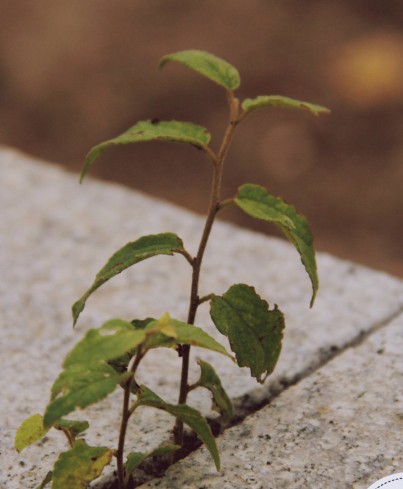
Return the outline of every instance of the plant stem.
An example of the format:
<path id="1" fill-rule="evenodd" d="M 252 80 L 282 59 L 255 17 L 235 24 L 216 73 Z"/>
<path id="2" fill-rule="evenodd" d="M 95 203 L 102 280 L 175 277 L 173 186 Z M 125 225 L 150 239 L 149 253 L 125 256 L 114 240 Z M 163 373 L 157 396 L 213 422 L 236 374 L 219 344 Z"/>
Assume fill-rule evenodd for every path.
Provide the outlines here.
<path id="1" fill-rule="evenodd" d="M 232 92 L 228 91 L 227 93 L 230 110 L 230 118 L 218 154 L 214 160 L 212 183 L 211 188 L 209 206 L 204 228 L 199 245 L 197 253 L 192 265 L 193 269 L 192 277 L 190 301 L 187 321 L 189 325 L 194 323 L 198 307 L 201 303 L 200 298 L 198 293 L 201 268 L 203 258 L 211 231 L 217 213 L 220 209 L 220 196 L 224 164 L 233 136 L 236 127 L 238 123 L 239 107 L 239 100 L 235 98 Z M 182 366 L 180 387 L 178 404 L 185 404 L 189 390 L 188 381 L 190 350 L 190 345 L 182 345 Z M 174 440 L 176 444 L 182 445 L 183 441 L 183 422 L 177 419 L 174 429 Z"/>
<path id="2" fill-rule="evenodd" d="M 143 356 L 140 347 L 137 351 L 132 364 L 128 366 L 128 371 L 132 374 L 125 384 L 124 389 L 124 395 L 122 407 L 121 425 L 120 426 L 118 446 L 116 453 L 117 464 L 118 480 L 119 489 L 125 489 L 126 487 L 125 469 L 123 460 L 125 439 L 128 421 L 133 411 L 129 409 L 130 398 L 131 390 L 133 383 L 136 370 Z"/>

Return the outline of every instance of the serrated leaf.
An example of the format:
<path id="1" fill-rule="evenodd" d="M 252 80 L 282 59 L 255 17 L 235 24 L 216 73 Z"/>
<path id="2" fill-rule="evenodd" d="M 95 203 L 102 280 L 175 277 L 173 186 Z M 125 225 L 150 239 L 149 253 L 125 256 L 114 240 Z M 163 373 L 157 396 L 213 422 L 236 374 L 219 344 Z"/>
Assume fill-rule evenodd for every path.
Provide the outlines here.
<path id="1" fill-rule="evenodd" d="M 144 331 L 148 337 L 144 345 L 144 349 L 148 349 L 160 347 L 172 347 L 184 344 L 203 348 L 223 354 L 231 358 L 232 357 L 225 347 L 219 343 L 212 337 L 199 327 L 185 323 L 169 317 L 168 315 L 164 315 L 160 320 L 153 321 L 148 324 Z M 170 334 L 169 337 L 160 330 L 159 323 L 162 319 L 165 330 L 170 325 L 169 331 L 175 333 L 175 337 Z"/>
<path id="2" fill-rule="evenodd" d="M 56 380 L 51 389 L 51 400 L 46 409 L 44 419 L 44 426 L 48 427 L 57 422 L 64 416 L 78 408 L 82 409 L 101 400 L 114 391 L 118 384 L 130 376 L 128 373 L 119 374 L 109 365 L 101 363 L 91 365 L 87 364 L 74 364 L 63 371 Z"/>
<path id="3" fill-rule="evenodd" d="M 208 362 L 198 359 L 197 362 L 201 369 L 201 375 L 199 380 L 196 384 L 207 389 L 211 392 L 213 400 L 213 409 L 222 415 L 224 422 L 231 420 L 233 413 L 232 405 L 231 401 L 223 387 L 220 379 L 212 366 Z"/>
<path id="4" fill-rule="evenodd" d="M 87 488 L 89 483 L 100 476 L 105 466 L 109 464 L 113 455 L 113 450 L 106 447 L 92 447 L 86 444 L 83 440 L 78 440 L 71 449 L 61 454 L 56 462 L 54 466 L 52 489 L 83 489 Z"/>
<path id="5" fill-rule="evenodd" d="M 205 51 L 197 50 L 186 50 L 167 55 L 162 58 L 158 66 L 161 68 L 169 61 L 175 61 L 199 73 L 212 81 L 228 90 L 234 90 L 240 86 L 240 77 L 237 69 L 226 61 L 216 56 Z"/>
<path id="6" fill-rule="evenodd" d="M 43 422 L 43 417 L 39 414 L 35 414 L 24 420 L 17 430 L 15 437 L 14 446 L 17 451 L 20 452 L 25 448 L 30 445 L 44 437 L 49 430 L 49 428 L 45 428 Z"/>
<path id="7" fill-rule="evenodd" d="M 53 427 L 58 430 L 62 431 L 68 434 L 69 438 L 73 440 L 80 434 L 87 430 L 89 427 L 89 423 L 86 421 L 85 421 L 61 419 L 55 423 Z"/>
<path id="8" fill-rule="evenodd" d="M 248 113 L 254 110 L 267 107 L 274 107 L 307 110 L 316 116 L 320 114 L 330 113 L 329 109 L 323 106 L 286 97 L 277 95 L 271 95 L 269 96 L 259 96 L 253 99 L 249 98 L 245 99 L 242 103 L 242 108 Z"/>
<path id="9" fill-rule="evenodd" d="M 141 386 L 137 402 L 141 405 L 152 407 L 165 411 L 179 419 L 190 427 L 196 433 L 198 437 L 204 444 L 209 451 L 214 461 L 217 470 L 220 470 L 220 459 L 215 439 L 207 422 L 200 412 L 193 408 L 184 404 L 178 405 L 173 405 L 166 402 L 156 394 L 145 386 Z"/>
<path id="10" fill-rule="evenodd" d="M 189 122 L 175 121 L 165 121 L 147 120 L 140 121 L 122 134 L 114 138 L 101 143 L 92 148 L 87 155 L 80 177 L 81 183 L 96 158 L 97 158 L 107 149 L 114 146 L 153 141 L 163 141 L 189 144 L 202 149 L 206 147 L 210 140 L 211 136 L 207 129 L 203 127 Z"/>
<path id="11" fill-rule="evenodd" d="M 46 474 L 45 478 L 42 481 L 40 485 L 35 488 L 36 489 L 44 489 L 46 485 L 50 483 L 52 481 L 53 473 L 54 472 L 50 471 Z"/>
<path id="12" fill-rule="evenodd" d="M 145 338 L 145 331 L 134 329 L 131 323 L 117 319 L 106 322 L 101 328 L 95 329 L 89 329 L 82 340 L 76 344 L 76 345 L 65 358 L 63 365 L 66 368 L 76 364 L 88 365 L 89 366 L 101 361 L 106 362 L 121 356 L 139 345 Z M 114 334 L 109 333 L 114 330 Z"/>
<path id="13" fill-rule="evenodd" d="M 210 313 L 213 321 L 219 331 L 228 337 L 232 350 L 236 355 L 237 362 L 240 367 L 246 367 L 250 368 L 252 376 L 262 383 L 273 370 L 278 359 L 281 349 L 284 324 L 284 317 L 281 311 L 276 307 L 271 311 L 267 302 L 258 295 L 253 288 L 244 284 L 233 285 L 223 296 L 213 296 Z"/>
<path id="14" fill-rule="evenodd" d="M 112 255 L 104 267 L 98 272 L 92 285 L 78 301 L 76 301 L 72 308 L 74 325 L 84 308 L 86 301 L 90 295 L 102 285 L 113 277 L 130 267 L 146 259 L 159 255 L 168 255 L 172 256 L 175 253 L 181 253 L 185 251 L 182 240 L 176 235 L 172 233 L 163 233 L 159 234 L 144 236 L 133 242 L 128 243 Z"/>
<path id="15" fill-rule="evenodd" d="M 303 264 L 310 278 L 312 285 L 312 296 L 310 305 L 312 308 L 319 285 L 317 273 L 317 268 L 314 248 L 313 247 L 313 237 L 306 218 L 297 212 L 295 208 L 287 203 L 279 197 L 269 194 L 265 188 L 259 185 L 246 184 L 239 187 L 237 196 L 234 201 L 245 213 L 255 218 L 275 224 L 295 247 L 299 253 Z"/>

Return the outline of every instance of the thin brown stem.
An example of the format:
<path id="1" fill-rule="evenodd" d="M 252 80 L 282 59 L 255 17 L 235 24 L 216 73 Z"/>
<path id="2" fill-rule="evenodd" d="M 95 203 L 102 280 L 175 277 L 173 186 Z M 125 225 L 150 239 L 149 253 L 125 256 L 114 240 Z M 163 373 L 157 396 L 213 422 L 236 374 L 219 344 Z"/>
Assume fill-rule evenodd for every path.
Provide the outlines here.
<path id="1" fill-rule="evenodd" d="M 223 199 L 219 204 L 219 210 L 221 210 L 226 207 L 230 205 L 234 204 L 234 198 Z"/>
<path id="2" fill-rule="evenodd" d="M 131 390 L 134 380 L 136 370 L 140 362 L 144 355 L 141 351 L 141 348 L 138 348 L 137 352 L 132 364 L 128 366 L 128 370 L 131 374 L 130 378 L 128 378 L 124 386 L 124 395 L 122 407 L 121 425 L 120 426 L 118 446 L 116 453 L 118 479 L 119 489 L 126 489 L 126 484 L 125 469 L 123 460 L 125 439 L 127 430 L 128 421 L 134 410 L 129 409 Z"/>
<path id="3" fill-rule="evenodd" d="M 220 209 L 220 196 L 224 164 L 232 139 L 235 129 L 238 123 L 239 101 L 234 96 L 232 92 L 227 92 L 230 111 L 230 119 L 223 138 L 219 152 L 214 162 L 212 183 L 208 210 L 204 228 L 199 245 L 197 254 L 193 262 L 193 268 L 190 301 L 187 321 L 190 325 L 194 323 L 198 307 L 201 302 L 198 292 L 201 267 L 203 258 L 211 231 L 217 213 Z M 182 354 L 182 366 L 180 387 L 178 404 L 185 404 L 189 390 L 188 378 L 190 351 L 190 345 L 183 345 L 181 350 Z M 177 419 L 174 429 L 174 439 L 176 444 L 182 445 L 183 439 L 183 422 Z"/>
<path id="4" fill-rule="evenodd" d="M 182 250 L 178 252 L 178 253 L 182 254 L 191 266 L 193 266 L 194 259 L 186 250 Z"/>

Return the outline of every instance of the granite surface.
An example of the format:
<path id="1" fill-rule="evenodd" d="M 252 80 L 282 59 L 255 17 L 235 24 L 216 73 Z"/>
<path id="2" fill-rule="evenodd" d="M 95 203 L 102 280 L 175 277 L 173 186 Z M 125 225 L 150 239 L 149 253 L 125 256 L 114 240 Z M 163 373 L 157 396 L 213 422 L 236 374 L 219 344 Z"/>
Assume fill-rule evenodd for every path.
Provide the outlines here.
<path id="1" fill-rule="evenodd" d="M 50 387 L 58 374 L 63 357 L 88 327 L 94 327 L 113 317 L 129 319 L 150 316 L 159 317 L 166 311 L 181 320 L 186 316 L 191 269 L 183 257 L 157 257 L 141 263 L 110 281 L 90 298 L 76 328 L 72 330 L 70 306 L 90 285 L 95 275 L 115 250 L 145 234 L 173 231 L 181 237 L 190 253 L 194 254 L 203 224 L 202 218 L 187 211 L 126 188 L 89 179 L 80 187 L 76 176 L 7 148 L 0 148 L 1 209 L 0 226 L 0 317 L 2 366 L 0 380 L 1 397 L 0 404 L 0 487 L 5 489 L 34 488 L 52 465 L 64 442 L 59 433 L 50 433 L 41 447 L 31 446 L 18 455 L 12 447 L 16 427 L 31 414 L 43 411 L 48 399 Z M 220 222 L 215 224 L 206 257 L 200 293 L 223 293 L 232 283 L 243 282 L 255 286 L 258 292 L 272 304 L 278 304 L 286 315 L 287 325 L 282 356 L 275 372 L 264 385 L 258 388 L 246 369 L 239 370 L 227 359 L 216 354 L 197 351 L 197 355 L 213 363 L 231 397 L 241 405 L 247 398 L 249 408 L 269 400 L 291 384 L 309 381 L 321 372 L 329 361 L 339 362 L 344 355 L 387 330 L 403 308 L 403 282 L 390 276 L 320 253 L 318 263 L 321 286 L 314 309 L 309 310 L 310 284 L 295 250 L 285 242 Z M 140 376 L 165 399 L 174 402 L 177 395 L 178 361 L 175 353 L 169 351 L 146 358 Z M 91 423 L 88 442 L 116 446 L 119 404 L 122 394 L 118 391 L 102 403 L 74 416 L 85 416 Z M 137 416 L 128 436 L 128 449 L 150 449 L 169 436 L 170 420 L 158 411 L 144 410 Z M 219 337 L 209 318 L 208 307 L 201 307 L 196 322 L 213 335 Z M 210 399 L 197 391 L 190 402 L 210 414 Z M 351 486 L 353 481 L 347 471 L 338 481 Z M 299 388 L 299 383 L 276 398 L 280 406 L 282 397 Z M 206 487 L 224 487 L 215 473 L 215 484 Z M 211 459 L 203 454 L 209 471 L 213 470 Z M 225 466 L 228 456 L 225 444 L 222 455 Z M 389 378 L 390 372 L 381 370 L 379 375 Z M 198 378 L 197 368 L 192 369 L 192 377 Z M 249 425 L 247 420 L 234 430 Z M 250 447 L 256 439 L 247 441 Z"/>
<path id="2" fill-rule="evenodd" d="M 316 488 L 337 489 L 366 489 L 375 481 L 387 475 L 401 472 L 403 468 L 402 436 L 403 424 L 403 313 L 368 337 L 359 345 L 349 348 L 314 373 L 280 394 L 273 402 L 250 416 L 237 426 L 229 429 L 219 438 L 223 469 L 216 473 L 203 447 L 169 469 L 163 478 L 141 486 L 141 489 L 290 489 Z"/>

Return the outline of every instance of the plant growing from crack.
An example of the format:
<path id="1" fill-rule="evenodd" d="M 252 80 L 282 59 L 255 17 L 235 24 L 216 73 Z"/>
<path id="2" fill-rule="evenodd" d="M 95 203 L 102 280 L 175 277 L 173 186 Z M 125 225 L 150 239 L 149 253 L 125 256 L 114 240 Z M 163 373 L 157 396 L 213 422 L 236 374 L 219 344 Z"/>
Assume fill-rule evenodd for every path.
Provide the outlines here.
<path id="1" fill-rule="evenodd" d="M 98 273 L 92 285 L 73 306 L 73 319 L 75 324 L 90 295 L 111 278 L 139 262 L 157 255 L 182 255 L 192 269 L 188 315 L 184 323 L 165 314 L 159 319 L 149 318 L 129 321 L 118 319 L 108 321 L 97 329 L 89 329 L 83 338 L 65 358 L 62 371 L 52 386 L 50 400 L 43 415 L 35 414 L 23 422 L 16 433 L 15 447 L 19 451 L 43 437 L 52 428 L 62 431 L 67 437 L 69 449 L 61 454 L 38 488 L 43 488 L 50 482 L 53 489 L 77 489 L 87 487 L 115 457 L 119 489 L 129 489 L 132 471 L 149 458 L 175 453 L 184 443 L 184 423 L 193 430 L 209 451 L 218 470 L 220 466 L 219 452 L 209 424 L 199 411 L 187 404 L 188 393 L 197 388 L 207 389 L 212 396 L 214 408 L 227 420 L 232 417 L 232 406 L 217 374 L 209 363 L 199 359 L 200 379 L 191 385 L 188 379 L 191 346 L 200 347 L 228 356 L 241 367 L 249 367 L 252 376 L 261 384 L 273 370 L 280 354 L 284 324 L 283 313 L 275 306 L 272 310 L 250 285 L 236 284 L 221 296 L 212 293 L 200 298 L 199 282 L 204 254 L 216 216 L 225 206 L 234 205 L 251 217 L 275 224 L 296 248 L 312 284 L 311 307 L 317 291 L 318 282 L 312 236 L 306 219 L 291 206 L 259 185 L 247 184 L 241 186 L 232 198 L 222 199 L 221 192 L 224 164 L 237 127 L 254 111 L 262 108 L 279 107 L 308 110 L 315 115 L 328 112 L 325 107 L 280 96 L 260 96 L 240 101 L 233 92 L 241 85 L 238 71 L 226 61 L 204 51 L 188 50 L 164 56 L 159 67 L 173 61 L 192 69 L 225 89 L 229 110 L 229 120 L 219 150 L 215 151 L 209 146 L 210 134 L 206 128 L 188 122 L 150 120 L 140 121 L 120 136 L 97 145 L 87 155 L 80 180 L 84 178 L 95 159 L 106 150 L 114 146 L 151 141 L 165 141 L 189 144 L 204 152 L 212 167 L 212 180 L 208 210 L 197 253 L 193 257 L 176 234 L 170 233 L 143 236 L 119 249 Z M 64 418 L 78 408 L 83 409 L 103 399 L 115 390 L 118 385 L 124 390 L 117 447 L 92 447 L 82 438 L 89 425 L 86 421 L 77 421 Z M 158 348 L 175 348 L 182 364 L 177 405 L 168 403 L 146 386 L 137 384 L 136 375 L 140 364 L 149 351 Z M 176 418 L 173 434 L 173 442 L 159 446 L 149 453 L 137 452 L 125 453 L 125 441 L 128 423 L 141 405 L 165 411 Z M 210 315 L 219 332 L 227 338 L 234 357 L 221 344 L 195 324 L 198 307 L 210 302 Z"/>

